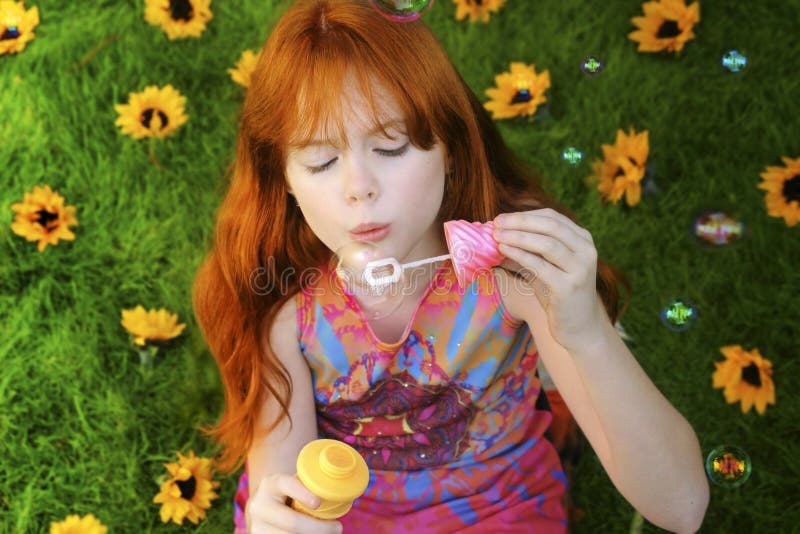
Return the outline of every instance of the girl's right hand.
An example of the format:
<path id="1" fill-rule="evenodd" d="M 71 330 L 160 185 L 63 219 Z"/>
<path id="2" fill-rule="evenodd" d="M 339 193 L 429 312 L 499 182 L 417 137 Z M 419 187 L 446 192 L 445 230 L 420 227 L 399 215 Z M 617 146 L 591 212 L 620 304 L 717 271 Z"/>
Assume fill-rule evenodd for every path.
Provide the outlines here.
<path id="1" fill-rule="evenodd" d="M 342 525 L 339 521 L 318 519 L 295 510 L 287 504 L 287 497 L 298 501 L 311 509 L 316 509 L 320 503 L 320 499 L 308 490 L 296 476 L 282 473 L 275 473 L 264 478 L 259 485 L 255 494 L 249 498 L 245 512 L 248 534 L 342 534 Z"/>

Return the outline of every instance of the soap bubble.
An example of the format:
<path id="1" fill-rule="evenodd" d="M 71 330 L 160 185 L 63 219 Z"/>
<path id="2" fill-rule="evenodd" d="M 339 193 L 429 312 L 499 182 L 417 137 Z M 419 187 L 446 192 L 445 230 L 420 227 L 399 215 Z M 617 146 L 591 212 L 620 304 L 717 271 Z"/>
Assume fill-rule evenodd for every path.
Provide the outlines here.
<path id="1" fill-rule="evenodd" d="M 730 50 L 723 55 L 721 61 L 722 66 L 732 73 L 737 73 L 746 67 L 747 63 L 747 58 L 736 50 Z"/>
<path id="2" fill-rule="evenodd" d="M 693 222 L 692 229 L 693 236 L 699 244 L 708 248 L 714 248 L 718 246 L 725 245 L 735 242 L 742 238 L 745 230 L 744 224 L 740 221 L 723 212 L 717 211 L 704 211 L 697 216 Z"/>
<path id="3" fill-rule="evenodd" d="M 696 321 L 698 314 L 696 307 L 685 299 L 675 299 L 665 306 L 661 312 L 661 318 L 664 325 L 671 330 L 676 331 L 684 331 L 689 329 Z"/>
<path id="4" fill-rule="evenodd" d="M 751 461 L 749 455 L 742 449 L 736 446 L 728 445 L 723 445 L 716 448 L 710 452 L 706 459 L 705 465 L 707 474 L 710 480 L 717 485 L 728 488 L 735 488 L 747 481 L 751 473 L 752 467 Z"/>
<path id="5" fill-rule="evenodd" d="M 368 263 L 389 257 L 377 244 L 367 241 L 350 241 L 337 250 L 331 259 L 332 270 L 341 282 L 344 290 L 356 299 L 364 315 L 364 320 L 374 320 L 383 318 L 396 311 L 402 302 L 404 296 L 401 290 L 403 279 L 402 270 L 397 281 L 383 284 L 370 284 L 366 271 Z M 379 279 L 393 274 L 393 266 L 388 266 L 375 269 L 372 273 L 373 279 Z"/>
<path id="6" fill-rule="evenodd" d="M 568 163 L 573 166 L 577 166 L 583 158 L 583 154 L 574 147 L 570 145 L 562 154 L 562 159 Z"/>
<path id="7" fill-rule="evenodd" d="M 646 163 L 645 170 L 646 171 L 641 183 L 642 192 L 641 193 L 642 197 L 650 197 L 660 193 L 660 189 L 656 181 L 656 165 L 655 161 L 651 159 Z"/>
<path id="8" fill-rule="evenodd" d="M 604 65 L 602 61 L 598 58 L 594 56 L 587 56 L 581 64 L 581 70 L 586 74 L 590 76 L 594 76 L 600 73 L 603 69 Z"/>
<path id="9" fill-rule="evenodd" d="M 401 22 L 408 22 L 416 20 L 420 18 L 421 14 L 433 4 L 433 0 L 370 0 L 374 8 L 385 17 L 392 21 Z"/>

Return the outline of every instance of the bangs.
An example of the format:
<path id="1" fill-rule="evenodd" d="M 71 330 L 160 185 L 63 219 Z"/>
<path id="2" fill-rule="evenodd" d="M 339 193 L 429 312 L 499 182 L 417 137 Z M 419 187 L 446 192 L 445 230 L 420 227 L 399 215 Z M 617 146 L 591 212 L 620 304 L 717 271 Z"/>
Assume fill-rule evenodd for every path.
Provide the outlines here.
<path id="1" fill-rule="evenodd" d="M 319 142 L 330 143 L 338 148 L 349 147 L 346 131 L 346 115 L 360 106 L 365 106 L 366 125 L 371 131 L 392 138 L 387 130 L 394 120 L 400 121 L 403 130 L 413 144 L 428 149 L 433 145 L 431 118 L 425 111 L 424 101 L 415 103 L 407 86 L 411 77 L 393 76 L 394 69 L 387 69 L 379 64 L 380 58 L 365 52 L 366 46 L 349 33 L 342 32 L 338 35 L 327 35 L 317 43 L 314 50 L 304 50 L 293 67 L 294 101 L 288 104 L 281 130 L 286 135 L 278 142 L 285 147 L 301 149 Z"/>

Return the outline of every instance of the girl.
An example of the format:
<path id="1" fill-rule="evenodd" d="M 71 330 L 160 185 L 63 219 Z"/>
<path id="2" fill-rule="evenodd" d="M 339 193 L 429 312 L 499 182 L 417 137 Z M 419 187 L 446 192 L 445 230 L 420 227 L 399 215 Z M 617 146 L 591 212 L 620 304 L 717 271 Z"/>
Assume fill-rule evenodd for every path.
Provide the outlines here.
<path id="1" fill-rule="evenodd" d="M 289 7 L 268 38 L 243 105 L 233 177 L 219 212 L 213 246 L 198 273 L 193 294 L 196 316 L 220 369 L 225 393 L 224 414 L 212 432 L 224 447 L 220 468 L 230 472 L 248 461 L 237 496 L 237 532 L 367 533 L 410 532 L 566 532 L 566 480 L 554 445 L 544 437 L 552 416 L 537 403 L 542 387 L 535 368 L 539 357 L 615 486 L 646 519 L 667 530 L 689 534 L 700 527 L 709 497 L 699 445 L 691 426 L 656 389 L 612 327 L 619 314 L 615 270 L 598 258 L 590 233 L 575 223 L 575 217 L 544 193 L 537 179 L 508 149 L 479 101 L 456 71 L 439 42 L 423 22 L 399 23 L 385 19 L 365 0 L 306 0 Z M 373 304 L 367 295 L 355 296 L 334 273 L 333 253 L 349 243 L 370 238 L 384 255 L 404 263 L 447 253 L 442 223 L 458 219 L 493 222 L 504 264 L 465 287 L 459 286 L 449 260 L 405 272 L 404 300 L 383 319 L 362 312 Z M 289 505 L 296 499 L 313 508 L 320 502 L 294 475 L 299 449 L 319 436 L 341 440 L 357 448 L 370 466 L 370 485 L 348 514 L 336 521 L 323 521 L 295 512 Z M 364 225 L 384 228 L 363 235 Z"/>

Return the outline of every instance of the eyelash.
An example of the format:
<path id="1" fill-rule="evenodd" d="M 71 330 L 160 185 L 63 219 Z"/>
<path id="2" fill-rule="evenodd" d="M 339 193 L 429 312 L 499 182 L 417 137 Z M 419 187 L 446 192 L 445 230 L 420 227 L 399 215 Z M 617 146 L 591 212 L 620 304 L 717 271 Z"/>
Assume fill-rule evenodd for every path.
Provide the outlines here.
<path id="1" fill-rule="evenodd" d="M 375 149 L 376 152 L 382 156 L 387 157 L 399 157 L 405 154 L 409 147 L 410 143 L 406 143 L 406 144 L 398 148 L 393 150 L 389 150 Z M 315 167 L 308 167 L 309 172 L 312 174 L 320 173 L 328 169 L 338 158 L 334 158 L 321 166 Z"/>

